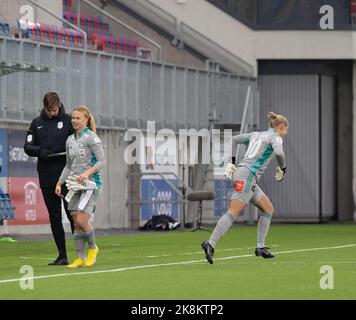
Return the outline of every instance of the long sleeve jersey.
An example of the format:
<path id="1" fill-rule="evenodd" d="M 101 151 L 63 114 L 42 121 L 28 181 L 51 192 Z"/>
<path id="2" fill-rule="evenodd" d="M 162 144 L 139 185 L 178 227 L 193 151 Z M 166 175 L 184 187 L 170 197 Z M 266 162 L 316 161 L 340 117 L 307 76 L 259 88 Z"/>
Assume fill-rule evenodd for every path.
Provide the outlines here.
<path id="1" fill-rule="evenodd" d="M 247 167 L 256 177 L 258 181 L 274 156 L 275 156 L 280 167 L 285 169 L 286 163 L 283 148 L 283 139 L 272 129 L 262 132 L 255 132 L 233 136 L 232 139 L 232 155 L 236 155 L 237 144 L 244 144 L 249 146 L 242 160 L 238 165 L 239 166 Z"/>

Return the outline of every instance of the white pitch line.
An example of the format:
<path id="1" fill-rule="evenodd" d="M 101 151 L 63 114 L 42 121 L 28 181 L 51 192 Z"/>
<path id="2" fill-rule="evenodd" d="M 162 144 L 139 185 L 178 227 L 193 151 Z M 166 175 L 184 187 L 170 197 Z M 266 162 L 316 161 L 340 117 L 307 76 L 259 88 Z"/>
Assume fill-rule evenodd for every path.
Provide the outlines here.
<path id="1" fill-rule="evenodd" d="M 73 276 L 94 274 L 109 273 L 121 272 L 125 271 L 142 269 L 160 267 L 167 266 L 182 265 L 206 262 L 205 258 L 200 260 L 195 260 L 176 262 L 160 264 L 143 265 L 139 266 L 121 268 L 117 269 L 107 270 L 92 271 L 86 272 L 68 273 L 48 275 L 10 279 L 0 280 L 0 284 L 5 283 L 17 282 L 21 280 L 33 280 L 53 278 L 62 277 Z M 291 253 L 306 252 L 324 250 L 340 249 L 345 248 L 356 247 L 356 244 L 350 244 L 346 245 L 329 247 L 314 248 L 304 249 L 291 250 L 287 251 L 276 252 L 273 254 L 286 254 Z M 247 257 L 251 257 L 256 256 L 253 254 L 248 254 L 244 255 L 235 256 L 219 258 L 214 259 L 215 261 L 219 261 L 235 259 Z"/>
<path id="2" fill-rule="evenodd" d="M 32 257 L 28 257 L 20 256 L 19 259 L 35 260 L 51 260 L 56 259 L 52 257 L 50 258 L 41 257 L 41 258 Z"/>
<path id="3" fill-rule="evenodd" d="M 356 247 L 356 244 L 350 244 L 348 245 L 347 245 L 331 247 L 312 248 L 308 249 L 301 249 L 285 251 L 278 252 L 272 253 L 275 254 L 283 254 L 294 253 L 303 252 L 318 251 L 323 250 L 338 249 L 352 247 Z M 246 255 L 242 256 L 236 256 L 226 257 L 215 259 L 216 260 L 227 260 L 239 258 L 242 257 L 253 256 L 255 255 Z"/>

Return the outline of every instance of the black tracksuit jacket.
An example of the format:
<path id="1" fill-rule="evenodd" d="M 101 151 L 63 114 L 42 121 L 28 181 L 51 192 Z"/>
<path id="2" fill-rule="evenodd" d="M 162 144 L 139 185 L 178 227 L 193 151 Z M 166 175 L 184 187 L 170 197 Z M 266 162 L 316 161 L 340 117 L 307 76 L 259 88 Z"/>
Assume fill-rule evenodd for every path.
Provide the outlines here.
<path id="1" fill-rule="evenodd" d="M 27 133 L 24 148 L 26 154 L 33 157 L 38 157 L 37 169 L 41 188 L 47 188 L 55 186 L 62 171 L 66 164 L 66 156 L 59 156 L 55 157 L 41 156 L 47 153 L 52 154 L 64 152 L 67 151 L 65 147 L 67 138 L 75 132 L 71 123 L 71 116 L 65 113 L 64 105 L 61 105 L 58 115 L 52 118 L 48 117 L 44 109 L 41 112 L 40 116 L 34 119 L 33 120 Z"/>

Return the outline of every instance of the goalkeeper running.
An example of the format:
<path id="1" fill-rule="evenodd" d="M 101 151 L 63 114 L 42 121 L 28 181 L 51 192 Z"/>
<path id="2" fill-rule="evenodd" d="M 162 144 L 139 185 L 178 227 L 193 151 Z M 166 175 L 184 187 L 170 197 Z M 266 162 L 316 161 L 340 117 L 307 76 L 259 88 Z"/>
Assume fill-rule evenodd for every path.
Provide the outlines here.
<path id="1" fill-rule="evenodd" d="M 94 212 L 96 202 L 100 196 L 102 182 L 99 170 L 105 166 L 105 156 L 101 140 L 96 134 L 95 122 L 93 117 L 88 108 L 84 106 L 77 106 L 72 113 L 72 125 L 76 132 L 72 135 L 68 137 L 66 144 L 66 165 L 57 183 L 55 191 L 58 196 L 63 197 L 61 193 L 61 187 L 65 182 L 69 191 L 65 199 L 68 203 L 68 207 L 74 219 L 75 228 L 74 235 L 76 254 L 77 256 L 73 263 L 67 266 L 69 268 L 90 267 L 95 264 L 99 249 L 96 244 L 94 231 L 93 227 L 89 224 L 90 215 Z M 85 247 L 88 243 L 88 252 L 86 256 L 85 252 Z"/>
<path id="2" fill-rule="evenodd" d="M 270 253 L 265 245 L 265 239 L 267 235 L 274 210 L 273 205 L 257 183 L 273 157 L 275 155 L 279 166 L 277 167 L 275 176 L 276 182 L 281 182 L 285 176 L 286 168 L 286 163 L 283 148 L 283 143 L 282 138 L 287 135 L 289 124 L 287 118 L 282 115 L 277 115 L 271 112 L 268 115 L 270 119 L 270 130 L 262 132 L 254 132 L 246 134 L 237 135 L 232 138 L 232 154 L 236 155 L 237 144 L 245 144 L 249 146 L 243 159 L 236 167 L 235 162 L 236 157 L 231 157 L 231 162 L 226 166 L 225 176 L 234 182 L 234 191 L 229 206 L 228 212 L 220 218 L 209 240 L 205 241 L 201 244 L 208 262 L 212 265 L 215 247 L 220 238 L 226 233 L 240 213 L 247 205 L 250 202 L 256 206 L 260 211 L 258 222 L 257 237 L 257 243 L 255 255 L 273 259 L 274 255 Z"/>

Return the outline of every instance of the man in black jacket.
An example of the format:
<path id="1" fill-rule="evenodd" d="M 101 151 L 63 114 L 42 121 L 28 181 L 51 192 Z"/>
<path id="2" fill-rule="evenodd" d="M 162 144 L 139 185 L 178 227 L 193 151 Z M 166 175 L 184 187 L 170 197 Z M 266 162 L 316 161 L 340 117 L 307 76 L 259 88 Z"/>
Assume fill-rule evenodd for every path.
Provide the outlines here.
<path id="1" fill-rule="evenodd" d="M 24 149 L 27 155 L 34 157 L 38 157 L 37 169 L 39 176 L 39 181 L 43 196 L 49 215 L 52 233 L 59 253 L 59 257 L 48 265 L 68 265 L 67 252 L 66 253 L 65 235 L 62 223 L 61 199 L 55 193 L 55 187 L 59 177 L 66 164 L 65 146 L 67 138 L 74 132 L 71 122 L 71 116 L 65 113 L 64 107 L 60 100 L 59 96 L 54 92 L 48 92 L 43 99 L 43 109 L 39 117 L 34 118 L 27 133 Z M 66 213 L 71 225 L 72 232 L 73 234 L 74 226 L 73 220 L 68 209 L 66 201 L 63 201 Z M 67 190 L 63 187 L 63 196 L 66 195 Z"/>

